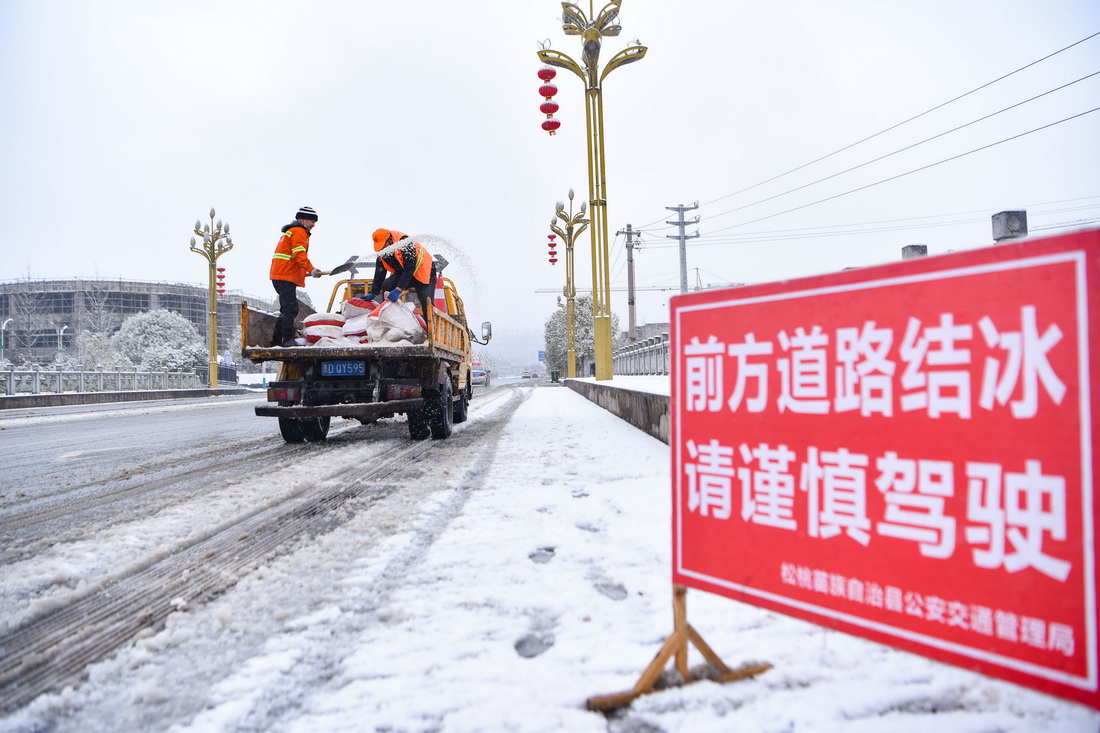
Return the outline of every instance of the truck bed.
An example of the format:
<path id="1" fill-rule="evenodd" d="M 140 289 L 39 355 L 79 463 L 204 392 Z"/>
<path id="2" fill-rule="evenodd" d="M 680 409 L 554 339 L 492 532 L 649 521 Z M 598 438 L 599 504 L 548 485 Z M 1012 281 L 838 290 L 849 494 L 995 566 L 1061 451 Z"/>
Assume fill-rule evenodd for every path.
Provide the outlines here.
<path id="1" fill-rule="evenodd" d="M 397 360 L 415 358 L 442 358 L 454 361 L 462 361 L 464 357 L 463 345 L 466 328 L 457 321 L 441 311 L 433 312 L 432 327 L 428 342 L 419 345 L 407 344 L 374 343 L 342 347 L 327 347 L 305 346 L 284 347 L 262 346 L 248 342 L 270 341 L 277 315 L 252 308 L 242 301 L 241 308 L 242 357 L 257 363 L 272 361 L 334 360 L 343 359 Z"/>
<path id="2" fill-rule="evenodd" d="M 244 357 L 256 362 L 331 359 L 402 359 L 440 356 L 439 352 L 449 350 L 427 343 L 417 345 L 387 344 L 365 344 L 355 347 L 316 347 L 310 346 L 288 347 L 247 347 L 241 352 Z M 456 358 L 461 358 L 461 354 L 453 350 L 452 355 Z"/>

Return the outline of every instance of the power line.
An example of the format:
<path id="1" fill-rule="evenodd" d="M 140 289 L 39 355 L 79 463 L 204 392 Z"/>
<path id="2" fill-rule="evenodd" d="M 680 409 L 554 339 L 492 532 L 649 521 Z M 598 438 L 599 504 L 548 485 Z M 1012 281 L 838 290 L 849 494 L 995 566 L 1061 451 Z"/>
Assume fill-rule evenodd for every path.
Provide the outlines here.
<path id="1" fill-rule="evenodd" d="M 936 162 L 837 194 L 802 205 L 720 229 L 714 230 L 714 233 L 747 225 L 779 216 L 832 200 L 888 182 L 967 156 L 1063 123 L 1095 112 L 1100 111 L 1100 107 L 1092 109 L 995 142 L 971 150 Z"/>
<path id="2" fill-rule="evenodd" d="M 1023 101 L 1004 108 L 946 131 L 873 159 L 783 192 L 771 196 L 709 217 L 711 219 L 746 209 L 804 189 L 885 159 L 914 148 L 975 124 L 989 119 L 995 116 L 1043 97 L 1100 74 L 1099 70 L 1078 79 Z"/>
<path id="3" fill-rule="evenodd" d="M 957 212 L 900 218 L 783 229 L 765 230 L 733 234 L 718 238 L 722 243 L 733 242 L 740 240 L 778 235 L 792 235 L 791 238 L 806 237 L 829 236 L 833 233 L 820 231 L 831 229 L 844 229 L 843 234 L 893 230 L 917 229 L 948 224 L 968 223 L 982 219 L 953 220 L 946 222 L 916 223 L 931 219 L 942 219 L 949 217 L 970 216 L 980 214 L 985 215 L 995 207 L 988 206 L 983 208 Z M 1046 215 L 1098 208 L 1099 204 L 1068 207 L 1039 211 L 1035 210 L 1041 207 L 1100 199 L 1100 195 L 1031 203 L 1024 206 L 1033 215 Z M 710 244 L 714 238 L 707 234 L 706 241 L 698 244 Z M 655 248 L 668 248 L 675 245 L 649 245 Z M 858 227 L 881 227 L 881 229 L 855 229 Z M 882 227 L 889 224 L 903 224 L 903 226 Z"/>
<path id="4" fill-rule="evenodd" d="M 707 202 L 701 205 L 706 206 L 722 200 L 745 192 L 779 179 L 834 156 L 849 149 L 880 136 L 995 84 L 1081 44 L 1086 42 L 1100 35 L 1100 30 L 1082 39 L 975 88 L 873 134 L 785 172 L 737 191 Z M 642 225 L 643 229 L 660 223 L 661 219 Z"/>
<path id="5" fill-rule="evenodd" d="M 801 240 L 828 237 L 860 235 L 866 234 L 964 225 L 988 221 L 988 215 L 980 217 L 914 224 L 900 223 L 914 221 L 907 219 L 892 220 L 899 223 L 897 226 L 876 226 L 872 223 L 837 225 L 832 226 L 733 234 L 698 242 L 695 246 L 709 246 L 733 244 L 752 244 L 779 241 Z M 1032 215 L 1042 216 L 1071 211 L 1096 209 L 1099 205 L 1041 212 L 1028 212 Z M 675 245 L 654 245 L 654 248 L 670 248 Z M 966 212 L 987 214 L 989 208 L 977 212 Z M 890 224 L 890 220 L 878 224 Z M 832 229 L 836 231 L 820 231 L 824 229 Z M 1044 227 L 1031 227 L 1035 230 Z M 921 217 L 926 219 L 935 217 Z"/>
<path id="6" fill-rule="evenodd" d="M 1085 226 L 1093 223 L 1100 222 L 1100 217 L 1089 218 L 1047 225 L 1031 227 L 1031 231 L 1039 231 L 1064 228 L 1070 227 Z"/>
<path id="7" fill-rule="evenodd" d="M 778 179 L 833 156 L 891 131 L 984 89 L 1070 49 L 1100 35 L 1099 31 L 1089 36 L 1004 75 L 909 118 L 893 125 L 883 130 L 795 168 L 766 180 L 735 192 L 702 204 L 705 206 L 747 191 Z"/>
<path id="8" fill-rule="evenodd" d="M 967 211 L 893 219 L 856 222 L 810 227 L 768 230 L 726 235 L 722 237 L 707 237 L 688 247 L 753 244 L 843 236 L 854 236 L 885 232 L 904 231 L 937 227 L 957 226 L 988 221 L 988 212 L 994 207 L 986 207 Z M 1043 207 L 1100 199 L 1099 195 L 1030 203 L 1024 206 L 1032 217 L 1096 209 L 1100 204 L 1095 204 L 1038 210 Z M 1084 226 L 1100 221 L 1100 216 L 1046 225 L 1032 225 L 1031 231 L 1043 231 L 1074 226 Z M 679 246 L 675 244 L 649 244 L 651 249 L 668 249 Z M 925 220 L 967 216 L 971 218 L 929 222 Z M 621 267 L 612 278 L 612 282 L 617 282 L 623 272 Z M 730 280 L 713 273 L 707 273 L 719 279 Z M 661 277 L 668 278 L 667 274 L 663 273 L 649 278 Z M 975 218 L 975 214 L 983 215 Z"/>

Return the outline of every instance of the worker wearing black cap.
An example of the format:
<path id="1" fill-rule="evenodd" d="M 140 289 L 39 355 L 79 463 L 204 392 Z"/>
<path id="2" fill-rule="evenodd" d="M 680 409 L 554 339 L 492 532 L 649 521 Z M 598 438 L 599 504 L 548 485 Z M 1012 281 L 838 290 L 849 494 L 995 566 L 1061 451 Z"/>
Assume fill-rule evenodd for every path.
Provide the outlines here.
<path id="1" fill-rule="evenodd" d="M 296 213 L 294 221 L 282 227 L 280 236 L 273 255 L 270 271 L 270 279 L 279 297 L 280 311 L 272 339 L 272 346 L 292 346 L 295 335 L 294 323 L 299 311 L 296 289 L 305 285 L 305 275 L 316 277 L 329 273 L 315 268 L 308 256 L 310 233 L 319 218 L 313 208 L 304 206 Z"/>

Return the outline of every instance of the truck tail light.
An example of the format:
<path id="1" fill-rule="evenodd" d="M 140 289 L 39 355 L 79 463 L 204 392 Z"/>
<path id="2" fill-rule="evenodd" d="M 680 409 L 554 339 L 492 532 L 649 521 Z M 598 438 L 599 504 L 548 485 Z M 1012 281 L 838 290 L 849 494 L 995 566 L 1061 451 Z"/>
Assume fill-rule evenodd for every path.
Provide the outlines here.
<path id="1" fill-rule="evenodd" d="M 410 385 L 392 384 L 387 386 L 386 391 L 386 400 L 417 398 L 421 396 L 421 392 L 420 387 Z"/>
<path id="2" fill-rule="evenodd" d="M 301 392 L 299 388 L 269 388 L 267 392 L 269 402 L 292 402 L 296 403 L 300 401 Z"/>

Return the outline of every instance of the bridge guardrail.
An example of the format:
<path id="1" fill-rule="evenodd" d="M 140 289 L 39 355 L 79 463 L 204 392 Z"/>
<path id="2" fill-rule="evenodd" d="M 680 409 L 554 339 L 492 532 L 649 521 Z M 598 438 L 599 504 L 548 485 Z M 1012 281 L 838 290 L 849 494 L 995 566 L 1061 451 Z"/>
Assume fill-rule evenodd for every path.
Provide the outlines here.
<path id="1" fill-rule="evenodd" d="M 668 332 L 664 332 L 659 336 L 654 336 L 620 348 L 612 353 L 612 374 L 627 375 L 668 375 L 670 371 L 670 359 L 669 336 Z"/>
<path id="2" fill-rule="evenodd" d="M 11 396 L 22 395 L 139 391 L 200 389 L 203 385 L 200 375 L 193 372 L 109 371 L 102 370 L 30 369 L 17 370 L 14 365 L 5 370 L 0 370 L 0 394 Z"/>

